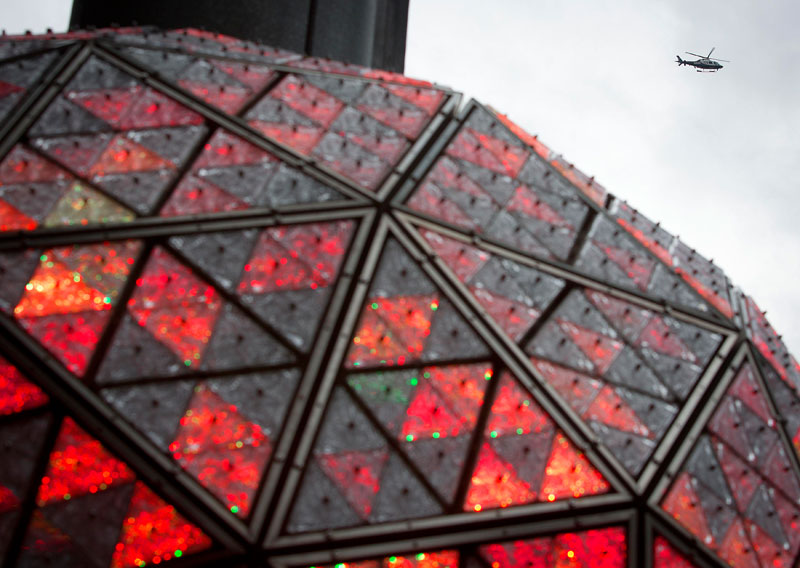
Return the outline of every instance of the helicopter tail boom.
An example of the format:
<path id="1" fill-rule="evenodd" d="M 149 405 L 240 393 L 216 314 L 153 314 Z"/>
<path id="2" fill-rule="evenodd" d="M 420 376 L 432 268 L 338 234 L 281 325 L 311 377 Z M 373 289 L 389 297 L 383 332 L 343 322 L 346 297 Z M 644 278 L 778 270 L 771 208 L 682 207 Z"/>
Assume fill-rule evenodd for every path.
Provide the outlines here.
<path id="1" fill-rule="evenodd" d="M 676 62 L 680 65 L 678 66 L 686 65 L 686 61 L 683 60 L 679 57 L 681 56 L 675 56 L 677 57 L 677 61 Z"/>

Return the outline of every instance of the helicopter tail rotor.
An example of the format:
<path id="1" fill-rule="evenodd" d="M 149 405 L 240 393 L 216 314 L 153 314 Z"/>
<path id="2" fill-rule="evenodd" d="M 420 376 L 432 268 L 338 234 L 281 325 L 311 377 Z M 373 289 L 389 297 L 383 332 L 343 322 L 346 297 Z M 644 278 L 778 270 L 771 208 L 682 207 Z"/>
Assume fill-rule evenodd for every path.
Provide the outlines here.
<path id="1" fill-rule="evenodd" d="M 685 65 L 686 63 L 685 61 L 680 58 L 680 56 L 676 56 L 677 58 L 677 62 L 679 66 Z"/>

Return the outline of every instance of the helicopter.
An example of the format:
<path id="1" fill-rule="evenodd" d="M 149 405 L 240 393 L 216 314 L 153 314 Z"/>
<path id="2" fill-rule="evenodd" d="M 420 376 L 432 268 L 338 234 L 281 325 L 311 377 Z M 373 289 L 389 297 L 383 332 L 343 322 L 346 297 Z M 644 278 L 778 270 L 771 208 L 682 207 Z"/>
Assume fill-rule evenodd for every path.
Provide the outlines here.
<path id="1" fill-rule="evenodd" d="M 696 71 L 701 72 L 705 71 L 714 72 L 724 67 L 718 61 L 726 62 L 730 62 L 726 60 L 716 59 L 710 57 L 716 48 L 712 48 L 708 55 L 704 56 L 689 52 L 685 53 L 701 58 L 697 60 L 693 61 L 682 60 L 680 56 L 676 56 L 679 66 L 686 65 L 692 66 L 696 68 Z"/>

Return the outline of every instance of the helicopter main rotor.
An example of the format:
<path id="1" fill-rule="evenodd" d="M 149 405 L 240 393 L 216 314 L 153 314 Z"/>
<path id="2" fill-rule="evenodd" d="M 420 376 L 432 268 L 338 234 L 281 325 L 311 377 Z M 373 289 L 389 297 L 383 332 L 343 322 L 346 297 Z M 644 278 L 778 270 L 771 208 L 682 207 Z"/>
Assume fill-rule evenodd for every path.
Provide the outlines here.
<path id="1" fill-rule="evenodd" d="M 713 52 L 715 49 L 715 47 L 713 47 L 707 56 L 702 56 L 702 55 L 690 52 L 684 52 L 686 53 L 702 59 L 709 60 L 725 62 L 731 62 L 727 60 L 718 59 L 710 57 Z"/>

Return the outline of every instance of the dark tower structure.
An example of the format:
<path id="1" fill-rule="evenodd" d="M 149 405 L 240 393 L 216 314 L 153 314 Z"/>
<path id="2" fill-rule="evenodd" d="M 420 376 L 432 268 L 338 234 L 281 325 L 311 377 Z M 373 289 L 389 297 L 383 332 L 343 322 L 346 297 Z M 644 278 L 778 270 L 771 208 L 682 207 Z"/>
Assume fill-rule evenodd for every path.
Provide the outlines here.
<path id="1" fill-rule="evenodd" d="M 74 0 L 70 27 L 74 29 L 101 28 L 116 25 L 149 25 L 163 29 L 190 28 L 205 29 L 295 52 L 381 69 L 403 72 L 408 11 L 408 0 L 238 0 L 227 2 L 215 0 L 145 0 L 110 2 L 102 0 Z"/>
<path id="2" fill-rule="evenodd" d="M 752 299 L 732 285 L 720 268 L 574 167 L 503 115 L 444 87 L 391 72 L 292 52 L 250 40 L 189 28 L 170 31 L 129 27 L 0 39 L 0 562 L 3 566 L 325 568 L 642 568 L 797 567 L 800 557 L 800 367 Z"/>

